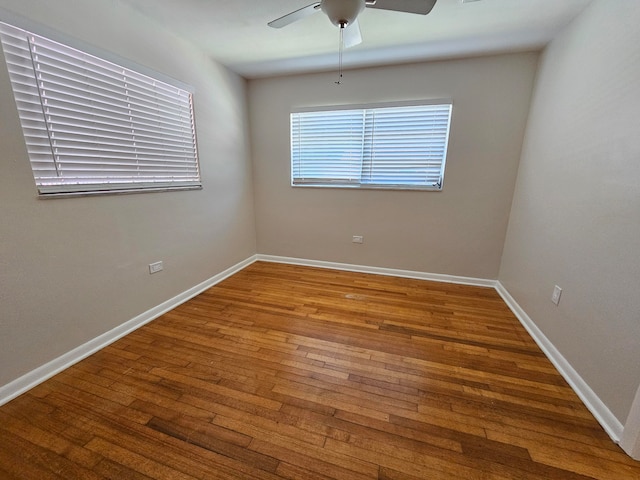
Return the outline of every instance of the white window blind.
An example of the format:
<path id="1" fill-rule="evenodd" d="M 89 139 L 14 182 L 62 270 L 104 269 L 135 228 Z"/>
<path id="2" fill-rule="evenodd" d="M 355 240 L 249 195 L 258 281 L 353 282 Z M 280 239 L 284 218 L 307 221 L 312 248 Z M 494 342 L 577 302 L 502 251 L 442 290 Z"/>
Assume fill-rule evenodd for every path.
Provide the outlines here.
<path id="1" fill-rule="evenodd" d="M 292 185 L 427 189 L 440 190 L 443 182 L 452 108 L 451 103 L 420 105 L 296 112 L 291 114 L 291 143 Z"/>
<path id="2" fill-rule="evenodd" d="M 197 152 L 192 97 L 190 92 L 59 43 L 4 23 L 0 23 L 0 36 L 36 184 L 40 194 L 99 193 L 115 191 L 135 191 L 149 189 L 200 188 L 201 184 Z"/>

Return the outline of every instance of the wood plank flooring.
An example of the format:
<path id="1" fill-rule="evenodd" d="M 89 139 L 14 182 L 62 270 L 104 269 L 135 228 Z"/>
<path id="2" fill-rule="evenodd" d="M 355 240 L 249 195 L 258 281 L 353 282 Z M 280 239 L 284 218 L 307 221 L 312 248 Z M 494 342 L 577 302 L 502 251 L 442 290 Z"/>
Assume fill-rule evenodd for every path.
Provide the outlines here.
<path id="1" fill-rule="evenodd" d="M 0 479 L 171 479 L 415 480 L 420 479 L 640 479 L 640 464 L 627 457 L 609 438 L 528 335 L 493 289 L 472 287 L 259 262 L 0 408 Z"/>

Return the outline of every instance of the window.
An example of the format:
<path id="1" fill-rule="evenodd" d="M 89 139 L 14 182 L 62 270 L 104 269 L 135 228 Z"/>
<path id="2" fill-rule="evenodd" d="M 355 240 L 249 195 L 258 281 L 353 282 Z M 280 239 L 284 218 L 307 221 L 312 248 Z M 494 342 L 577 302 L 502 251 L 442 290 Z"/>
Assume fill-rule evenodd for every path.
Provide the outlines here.
<path id="1" fill-rule="evenodd" d="M 299 111 L 291 114 L 291 166 L 293 186 L 326 186 L 372 188 L 442 190 L 452 108 L 451 102 L 440 104 L 428 104 L 404 106 L 387 106 L 376 108 L 344 108 L 328 110 Z"/>
<path id="2" fill-rule="evenodd" d="M 192 93 L 81 51 L 4 23 L 0 23 L 0 36 L 36 185 L 41 196 L 78 193 L 87 194 L 130 191 L 201 188 L 196 142 Z"/>

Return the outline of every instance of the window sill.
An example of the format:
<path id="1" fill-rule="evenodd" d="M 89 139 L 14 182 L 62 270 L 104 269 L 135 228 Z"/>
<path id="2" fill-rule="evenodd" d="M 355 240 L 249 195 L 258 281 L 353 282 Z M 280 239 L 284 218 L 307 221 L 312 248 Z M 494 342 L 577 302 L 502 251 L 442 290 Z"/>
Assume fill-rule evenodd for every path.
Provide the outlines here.
<path id="1" fill-rule="evenodd" d="M 94 196 L 111 195 L 125 195 L 151 193 L 196 190 L 202 190 L 203 188 L 201 184 L 196 186 L 166 187 L 153 188 L 135 189 L 107 190 L 85 191 L 50 193 L 38 193 L 38 199 L 44 200 L 65 198 Z"/>
<path id="2" fill-rule="evenodd" d="M 407 191 L 420 191 L 441 192 L 443 187 L 433 186 L 396 185 L 378 185 L 356 184 L 352 185 L 340 184 L 324 184 L 306 183 L 304 184 L 292 184 L 291 186 L 295 188 L 336 188 L 341 189 L 364 190 L 384 190 Z"/>

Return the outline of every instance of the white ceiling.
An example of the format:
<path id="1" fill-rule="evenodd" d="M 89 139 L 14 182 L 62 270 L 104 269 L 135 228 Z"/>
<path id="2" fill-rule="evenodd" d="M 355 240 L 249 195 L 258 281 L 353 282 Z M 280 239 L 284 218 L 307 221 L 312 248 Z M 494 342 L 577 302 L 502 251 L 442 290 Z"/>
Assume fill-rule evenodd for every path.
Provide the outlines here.
<path id="1" fill-rule="evenodd" d="M 478 0 L 465 3 L 461 0 L 438 0 L 432 12 L 426 16 L 366 8 L 359 17 L 364 43 L 345 51 L 344 68 L 495 53 L 540 49 L 593 0 Z M 167 25 L 177 34 L 200 45 L 211 57 L 247 78 L 324 70 L 336 68 L 339 32 L 321 12 L 281 29 L 268 28 L 267 22 L 310 4 L 314 0 L 122 0 L 153 19 Z"/>

